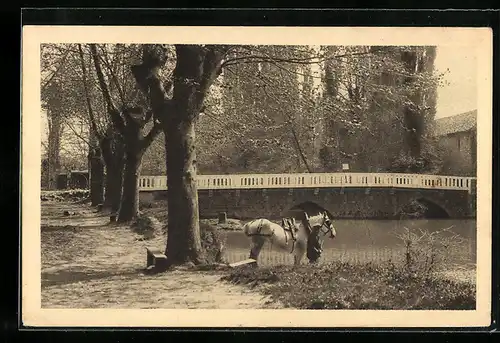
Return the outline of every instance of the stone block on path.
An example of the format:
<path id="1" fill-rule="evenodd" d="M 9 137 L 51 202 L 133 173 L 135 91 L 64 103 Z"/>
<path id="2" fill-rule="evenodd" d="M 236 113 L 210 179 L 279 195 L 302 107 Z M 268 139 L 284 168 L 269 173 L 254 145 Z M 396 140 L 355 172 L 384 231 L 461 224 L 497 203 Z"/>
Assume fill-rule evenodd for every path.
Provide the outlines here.
<path id="1" fill-rule="evenodd" d="M 229 267 L 234 268 L 244 266 L 255 266 L 257 265 L 257 261 L 254 259 L 247 259 L 241 261 L 229 264 Z"/>

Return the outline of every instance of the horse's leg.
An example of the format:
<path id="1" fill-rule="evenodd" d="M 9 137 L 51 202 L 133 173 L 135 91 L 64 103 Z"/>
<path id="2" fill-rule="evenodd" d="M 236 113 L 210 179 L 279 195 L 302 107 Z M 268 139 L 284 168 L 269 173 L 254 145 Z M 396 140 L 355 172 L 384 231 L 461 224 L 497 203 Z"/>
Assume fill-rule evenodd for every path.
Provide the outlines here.
<path id="1" fill-rule="evenodd" d="M 294 260 L 294 264 L 295 266 L 300 265 L 302 260 L 305 253 L 305 249 L 301 244 L 297 244 L 296 248 L 295 249 Z"/>
<path id="2" fill-rule="evenodd" d="M 253 236 L 252 239 L 252 246 L 250 252 L 250 257 L 248 257 L 257 261 L 261 250 L 265 242 L 265 238 L 261 236 Z"/>

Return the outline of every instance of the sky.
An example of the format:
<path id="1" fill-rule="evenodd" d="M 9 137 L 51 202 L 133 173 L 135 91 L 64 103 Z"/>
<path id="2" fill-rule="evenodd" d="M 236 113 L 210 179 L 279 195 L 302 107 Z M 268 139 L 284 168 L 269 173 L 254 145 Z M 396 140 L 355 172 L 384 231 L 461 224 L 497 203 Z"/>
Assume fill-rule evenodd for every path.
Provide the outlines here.
<path id="1" fill-rule="evenodd" d="M 440 118 L 458 114 L 472 110 L 477 109 L 477 78 L 476 71 L 477 63 L 475 50 L 467 47 L 455 46 L 441 46 L 437 48 L 437 53 L 435 63 L 435 69 L 439 72 L 444 72 L 449 68 L 449 72 L 445 75 L 445 80 L 450 84 L 438 89 L 437 109 L 436 118 Z"/>

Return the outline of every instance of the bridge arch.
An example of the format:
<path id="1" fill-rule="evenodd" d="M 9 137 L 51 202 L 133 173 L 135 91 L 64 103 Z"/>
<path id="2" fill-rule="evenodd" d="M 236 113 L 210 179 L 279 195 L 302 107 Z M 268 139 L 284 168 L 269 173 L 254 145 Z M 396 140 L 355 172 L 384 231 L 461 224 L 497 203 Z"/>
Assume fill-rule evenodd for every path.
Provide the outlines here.
<path id="1" fill-rule="evenodd" d="M 325 205 L 319 202 L 315 201 L 307 201 L 309 200 L 301 202 L 300 203 L 292 206 L 288 209 L 286 210 L 285 211 L 284 215 L 290 214 L 298 210 L 306 212 L 309 214 L 319 213 L 325 211 L 326 211 L 328 215 L 330 218 L 334 218 L 334 217 L 331 212 L 327 209 Z"/>
<path id="2" fill-rule="evenodd" d="M 418 197 L 412 199 L 408 202 L 399 208 L 398 213 L 397 211 L 396 216 L 400 218 L 402 217 L 434 219 L 447 219 L 451 217 L 449 212 L 440 202 L 435 199 L 430 199 L 427 197 Z"/>

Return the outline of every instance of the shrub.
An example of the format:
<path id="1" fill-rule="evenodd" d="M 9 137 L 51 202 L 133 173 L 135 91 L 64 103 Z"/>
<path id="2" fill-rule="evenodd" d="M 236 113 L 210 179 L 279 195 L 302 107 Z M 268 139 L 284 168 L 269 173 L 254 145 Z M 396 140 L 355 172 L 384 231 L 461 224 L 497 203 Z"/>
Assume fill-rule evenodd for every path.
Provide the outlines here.
<path id="1" fill-rule="evenodd" d="M 89 189 L 69 189 L 65 190 L 41 191 L 41 201 L 68 201 L 66 200 L 74 201 L 78 201 L 89 197 L 90 193 Z"/>
<path id="2" fill-rule="evenodd" d="M 449 266 L 453 259 L 461 256 L 458 253 L 463 246 L 464 240 L 460 235 L 451 232 L 451 227 L 432 232 L 419 228 L 415 229 L 411 229 L 404 227 L 403 232 L 394 234 L 402 241 L 404 249 L 404 255 L 399 262 L 403 272 L 413 275 L 418 275 L 427 278 L 436 272 L 442 270 L 444 266 Z"/>
<path id="3" fill-rule="evenodd" d="M 131 229 L 138 234 L 143 235 L 145 239 L 153 239 L 156 235 L 161 234 L 162 225 L 155 217 L 148 215 L 141 215 L 135 219 L 131 224 Z"/>
<path id="4" fill-rule="evenodd" d="M 205 259 L 208 264 L 215 263 L 224 263 L 224 258 L 225 242 L 226 242 L 224 234 L 214 226 L 204 222 L 200 222 L 200 231 L 201 241 Z"/>

